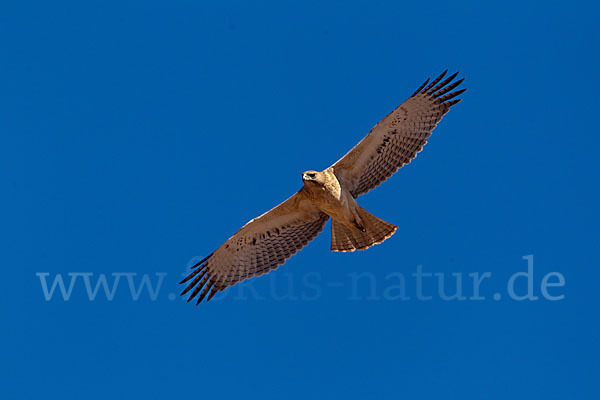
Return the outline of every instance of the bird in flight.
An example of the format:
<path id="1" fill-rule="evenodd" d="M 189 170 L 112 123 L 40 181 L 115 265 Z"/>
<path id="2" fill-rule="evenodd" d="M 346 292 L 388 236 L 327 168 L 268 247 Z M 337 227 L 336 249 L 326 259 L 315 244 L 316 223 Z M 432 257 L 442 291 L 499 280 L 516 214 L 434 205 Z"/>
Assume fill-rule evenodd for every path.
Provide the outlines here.
<path id="1" fill-rule="evenodd" d="M 467 89 L 455 90 L 465 79 L 455 80 L 458 72 L 444 79 L 447 70 L 429 84 L 429 78 L 404 102 L 382 120 L 350 151 L 330 167 L 322 171 L 307 171 L 302 174 L 303 187 L 295 194 L 274 208 L 247 223 L 212 253 L 192 267 L 193 271 L 180 283 L 188 283 L 181 295 L 191 292 L 188 302 L 198 296 L 197 305 L 206 297 L 208 302 L 216 293 L 254 276 L 258 276 L 277 268 L 320 233 L 327 221 L 331 217 L 331 250 L 342 252 L 362 250 L 381 243 L 393 235 L 398 227 L 380 219 L 359 206 L 355 198 L 379 185 L 404 165 L 408 164 L 421 151 L 437 124 L 453 105 L 462 100 L 455 98 Z"/>

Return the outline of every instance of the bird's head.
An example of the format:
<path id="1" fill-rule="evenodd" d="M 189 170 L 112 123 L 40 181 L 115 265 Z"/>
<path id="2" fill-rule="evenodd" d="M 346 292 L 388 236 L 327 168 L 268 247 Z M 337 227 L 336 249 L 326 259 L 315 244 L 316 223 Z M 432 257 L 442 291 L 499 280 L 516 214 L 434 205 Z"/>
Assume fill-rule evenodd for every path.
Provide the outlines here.
<path id="1" fill-rule="evenodd" d="M 311 171 L 306 171 L 302 173 L 302 179 L 304 183 L 317 183 L 321 182 L 322 174 L 316 171 L 315 171 L 309 170 Z"/>

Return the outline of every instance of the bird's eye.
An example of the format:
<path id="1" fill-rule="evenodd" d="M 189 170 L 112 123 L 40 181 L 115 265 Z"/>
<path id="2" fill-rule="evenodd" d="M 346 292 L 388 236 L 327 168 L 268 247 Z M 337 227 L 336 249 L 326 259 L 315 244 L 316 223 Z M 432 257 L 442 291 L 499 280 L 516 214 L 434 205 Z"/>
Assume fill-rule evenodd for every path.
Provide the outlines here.
<path id="1" fill-rule="evenodd" d="M 312 179 L 314 179 L 316 175 L 314 173 L 310 173 L 309 175 L 308 173 L 308 177 Z"/>

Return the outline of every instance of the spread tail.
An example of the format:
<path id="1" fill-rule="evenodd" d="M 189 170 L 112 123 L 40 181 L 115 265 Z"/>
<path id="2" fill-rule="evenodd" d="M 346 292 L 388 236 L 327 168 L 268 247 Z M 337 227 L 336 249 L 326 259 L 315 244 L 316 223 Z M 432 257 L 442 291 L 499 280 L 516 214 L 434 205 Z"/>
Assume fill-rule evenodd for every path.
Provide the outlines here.
<path id="1" fill-rule="evenodd" d="M 331 251 L 350 252 L 356 250 L 363 250 L 368 248 L 375 244 L 379 244 L 391 237 L 398 227 L 386 222 L 378 218 L 361 208 L 358 211 L 364 230 L 357 228 L 350 229 L 336 220 L 332 220 L 331 241 Z"/>

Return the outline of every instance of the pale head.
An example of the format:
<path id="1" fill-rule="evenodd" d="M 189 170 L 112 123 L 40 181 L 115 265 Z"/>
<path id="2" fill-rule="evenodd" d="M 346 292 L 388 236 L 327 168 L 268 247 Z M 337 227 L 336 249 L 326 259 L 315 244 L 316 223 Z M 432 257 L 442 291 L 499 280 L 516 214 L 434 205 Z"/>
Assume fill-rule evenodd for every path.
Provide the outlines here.
<path id="1" fill-rule="evenodd" d="M 323 174 L 320 172 L 310 170 L 302 173 L 302 179 L 304 183 L 323 183 Z"/>

